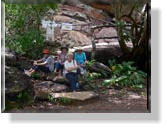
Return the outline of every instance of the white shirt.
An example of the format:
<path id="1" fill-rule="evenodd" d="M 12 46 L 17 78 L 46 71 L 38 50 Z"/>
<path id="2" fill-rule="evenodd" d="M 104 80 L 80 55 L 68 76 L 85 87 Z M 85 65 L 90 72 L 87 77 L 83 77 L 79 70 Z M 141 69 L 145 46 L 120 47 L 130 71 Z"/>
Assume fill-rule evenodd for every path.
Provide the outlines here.
<path id="1" fill-rule="evenodd" d="M 66 74 L 69 73 L 66 69 L 77 66 L 77 64 L 75 60 L 72 60 L 70 63 L 67 59 L 64 64 L 65 69 L 64 73 Z M 73 70 L 69 72 L 73 72 L 76 73 L 78 71 L 76 70 Z"/>

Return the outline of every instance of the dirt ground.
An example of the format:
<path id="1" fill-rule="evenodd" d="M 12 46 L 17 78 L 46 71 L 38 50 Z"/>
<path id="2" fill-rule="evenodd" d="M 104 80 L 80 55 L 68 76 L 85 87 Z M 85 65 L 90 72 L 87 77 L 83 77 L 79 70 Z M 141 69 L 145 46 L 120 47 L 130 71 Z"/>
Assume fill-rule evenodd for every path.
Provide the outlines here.
<path id="1" fill-rule="evenodd" d="M 21 112 L 40 113 L 44 112 L 51 113 L 97 113 L 123 113 L 127 112 L 132 113 L 142 113 L 149 112 L 147 109 L 147 95 L 143 92 L 138 93 L 133 91 L 128 90 L 124 88 L 125 89 L 118 90 L 114 89 L 110 89 L 98 91 L 99 96 L 100 97 L 89 100 L 82 102 L 76 102 L 76 101 L 69 104 L 65 104 L 55 103 L 47 101 L 36 100 L 35 102 L 30 105 L 24 107 L 20 109 L 17 109 L 9 111 L 10 112 L 23 113 Z"/>

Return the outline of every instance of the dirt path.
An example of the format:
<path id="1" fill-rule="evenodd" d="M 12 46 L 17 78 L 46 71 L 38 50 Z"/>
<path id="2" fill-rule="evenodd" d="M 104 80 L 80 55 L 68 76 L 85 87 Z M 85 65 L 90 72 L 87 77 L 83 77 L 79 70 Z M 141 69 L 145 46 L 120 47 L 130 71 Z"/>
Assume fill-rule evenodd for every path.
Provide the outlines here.
<path id="1" fill-rule="evenodd" d="M 109 89 L 104 91 L 99 92 L 99 97 L 95 99 L 86 101 L 87 102 L 77 102 L 70 104 L 66 104 L 66 105 L 58 103 L 54 103 L 46 101 L 42 101 L 36 100 L 33 104 L 26 106 L 23 108 L 10 111 L 11 112 L 44 112 L 67 113 L 92 113 L 111 112 L 115 113 L 118 112 L 148 112 L 147 109 L 147 99 L 146 95 L 142 95 L 138 93 L 132 92 L 134 91 L 128 91 L 127 89 L 117 90 L 113 89 Z"/>

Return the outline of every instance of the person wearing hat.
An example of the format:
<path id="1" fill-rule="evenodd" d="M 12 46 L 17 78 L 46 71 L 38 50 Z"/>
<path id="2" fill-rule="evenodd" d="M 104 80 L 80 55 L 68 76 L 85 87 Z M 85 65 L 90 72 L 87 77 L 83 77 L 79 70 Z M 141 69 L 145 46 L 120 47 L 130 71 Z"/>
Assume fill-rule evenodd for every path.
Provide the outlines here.
<path id="1" fill-rule="evenodd" d="M 82 75 L 86 72 L 85 68 L 86 70 L 86 55 L 84 51 L 83 53 L 83 49 L 80 47 L 79 46 L 76 50 L 74 57 L 75 61 L 76 60 L 79 70 L 78 68 L 78 73 Z"/>
<path id="2" fill-rule="evenodd" d="M 65 62 L 67 58 L 68 48 L 66 46 L 62 46 L 61 48 L 61 52 L 62 53 L 58 54 L 58 62 L 55 63 L 55 68 L 54 72 L 58 72 L 60 77 L 61 76 L 62 76 L 63 71 L 64 67 L 64 62 Z"/>
<path id="3" fill-rule="evenodd" d="M 32 68 L 28 70 L 24 70 L 25 74 L 29 76 L 31 76 L 33 72 L 34 74 L 35 71 L 39 71 L 39 70 L 46 73 L 53 72 L 54 70 L 54 60 L 52 56 L 49 56 L 49 50 L 45 49 L 43 51 L 43 55 L 44 55 L 42 59 L 35 61 L 34 60 L 33 67 Z"/>

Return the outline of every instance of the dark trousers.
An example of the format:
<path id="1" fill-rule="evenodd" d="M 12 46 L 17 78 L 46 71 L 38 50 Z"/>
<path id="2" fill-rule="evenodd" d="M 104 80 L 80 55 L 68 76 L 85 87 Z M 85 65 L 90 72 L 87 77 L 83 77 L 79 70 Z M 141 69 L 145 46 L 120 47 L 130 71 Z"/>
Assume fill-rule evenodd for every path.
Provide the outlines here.
<path id="1" fill-rule="evenodd" d="M 42 66 L 33 66 L 32 69 L 36 71 L 41 71 L 47 73 L 51 72 L 50 71 L 48 67 Z"/>
<path id="2" fill-rule="evenodd" d="M 56 62 L 55 61 L 54 66 L 57 70 L 58 71 L 61 69 L 63 72 L 64 67 L 65 66 L 59 63 L 60 62 Z"/>
<path id="3" fill-rule="evenodd" d="M 77 90 L 77 86 L 78 80 L 77 73 L 70 72 L 66 74 L 65 76 L 70 82 L 71 88 L 74 92 L 74 89 L 76 91 Z"/>

